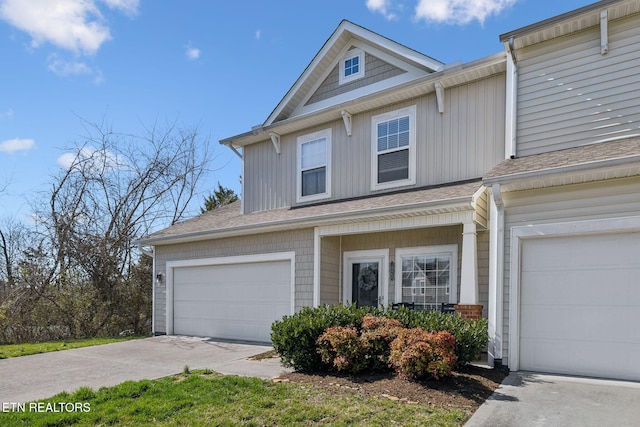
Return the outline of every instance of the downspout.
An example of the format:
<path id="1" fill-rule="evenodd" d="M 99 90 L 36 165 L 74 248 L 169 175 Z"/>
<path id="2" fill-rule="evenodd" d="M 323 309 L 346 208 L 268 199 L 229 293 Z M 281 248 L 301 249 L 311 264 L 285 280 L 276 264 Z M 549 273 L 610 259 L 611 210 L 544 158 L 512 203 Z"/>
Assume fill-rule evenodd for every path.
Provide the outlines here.
<path id="1" fill-rule="evenodd" d="M 512 36 L 505 45 L 507 57 L 506 92 L 506 109 L 505 132 L 505 158 L 510 158 L 512 159 L 516 157 L 517 114 L 518 76 L 518 69 L 517 58 L 515 52 L 514 38 Z"/>
<path id="2" fill-rule="evenodd" d="M 156 311 L 155 307 L 156 297 L 156 267 L 155 248 L 151 246 L 151 250 L 146 249 L 142 247 L 139 247 L 140 251 L 144 254 L 152 257 L 152 334 L 155 334 L 155 325 Z"/>
<path id="3" fill-rule="evenodd" d="M 504 209 L 504 204 L 501 192 L 500 184 L 492 184 L 490 196 L 490 215 L 489 219 L 490 223 L 489 270 L 489 286 L 488 331 L 489 335 L 488 356 L 488 361 L 489 365 L 495 368 L 501 368 L 503 355 L 503 305 L 504 283 L 504 224 L 505 220 Z"/>

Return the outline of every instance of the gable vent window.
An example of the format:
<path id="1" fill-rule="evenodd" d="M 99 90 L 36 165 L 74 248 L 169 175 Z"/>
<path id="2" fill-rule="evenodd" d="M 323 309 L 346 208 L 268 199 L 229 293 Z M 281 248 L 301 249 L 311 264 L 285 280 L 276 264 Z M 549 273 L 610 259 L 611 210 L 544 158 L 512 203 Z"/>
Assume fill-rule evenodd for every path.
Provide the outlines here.
<path id="1" fill-rule="evenodd" d="M 329 165 L 331 142 L 331 130 L 328 129 L 307 135 L 298 138 L 298 167 L 297 190 L 297 202 L 311 201 L 330 197 L 330 163 Z"/>
<path id="2" fill-rule="evenodd" d="M 404 109 L 372 117 L 373 148 L 372 165 L 372 190 L 415 184 L 415 124 L 416 110 L 413 106 Z"/>
<path id="3" fill-rule="evenodd" d="M 352 49 L 346 53 L 340 62 L 339 71 L 339 85 L 364 77 L 365 58 L 364 51 L 357 49 Z"/>

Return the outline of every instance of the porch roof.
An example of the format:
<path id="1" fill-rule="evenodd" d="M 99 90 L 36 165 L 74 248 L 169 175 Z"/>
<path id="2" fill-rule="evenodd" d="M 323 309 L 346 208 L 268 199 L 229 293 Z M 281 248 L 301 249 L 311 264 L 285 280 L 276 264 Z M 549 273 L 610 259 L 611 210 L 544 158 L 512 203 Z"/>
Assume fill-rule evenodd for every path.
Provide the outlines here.
<path id="1" fill-rule="evenodd" d="M 488 172 L 483 179 L 484 185 L 502 184 L 505 191 L 513 191 L 594 181 L 603 179 L 622 178 L 631 176 L 640 175 L 640 137 L 636 137 L 614 141 L 596 143 L 573 148 L 504 160 Z"/>
<path id="2" fill-rule="evenodd" d="M 474 210 L 476 194 L 483 186 L 480 178 L 459 183 L 446 184 L 407 191 L 402 191 L 293 208 L 288 207 L 245 214 L 241 214 L 241 201 L 205 213 L 147 236 L 137 242 L 141 245 L 162 245 L 258 233 L 278 231 L 295 228 L 302 228 L 372 220 L 379 220 L 431 214 Z"/>

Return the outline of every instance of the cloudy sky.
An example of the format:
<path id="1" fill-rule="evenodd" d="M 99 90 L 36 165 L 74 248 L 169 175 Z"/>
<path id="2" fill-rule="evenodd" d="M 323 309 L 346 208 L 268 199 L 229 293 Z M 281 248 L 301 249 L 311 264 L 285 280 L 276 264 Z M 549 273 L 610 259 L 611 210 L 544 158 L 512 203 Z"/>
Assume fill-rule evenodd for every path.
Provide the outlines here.
<path id="1" fill-rule="evenodd" d="M 140 135 L 155 123 L 178 121 L 186 126 L 199 126 L 201 134 L 209 138 L 216 155 L 216 171 L 201 189 L 204 196 L 219 182 L 239 192 L 240 161 L 226 148 L 219 146 L 217 140 L 242 133 L 263 122 L 326 41 L 342 19 L 347 19 L 445 63 L 475 60 L 504 50 L 498 39 L 500 34 L 593 3 L 587 0 L 540 1 L 536 0 L 328 0 L 317 1 L 209 0 L 0 0 L 0 184 L 10 184 L 0 195 L 0 218 L 11 217 L 24 220 L 30 216 L 30 204 L 41 190 L 49 188 L 50 176 L 70 160 L 65 148 L 86 134 L 82 121 L 109 123 L 116 131 Z"/>

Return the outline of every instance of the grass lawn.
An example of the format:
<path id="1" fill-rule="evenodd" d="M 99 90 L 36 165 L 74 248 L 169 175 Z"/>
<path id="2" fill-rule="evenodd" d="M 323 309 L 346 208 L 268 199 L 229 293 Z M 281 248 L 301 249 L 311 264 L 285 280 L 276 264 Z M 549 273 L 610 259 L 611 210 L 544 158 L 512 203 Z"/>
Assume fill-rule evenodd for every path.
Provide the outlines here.
<path id="1" fill-rule="evenodd" d="M 0 345 L 0 359 L 50 352 L 97 345 L 106 344 L 140 338 L 142 337 L 124 337 L 102 338 L 92 338 L 75 340 L 53 341 L 38 343 L 13 344 L 5 345 Z"/>
<path id="2" fill-rule="evenodd" d="M 67 407 L 71 409 L 79 406 L 82 410 L 75 412 L 35 412 L 28 402 L 24 412 L 19 411 L 0 413 L 0 425 L 7 426 L 127 425 L 138 426 L 158 425 L 179 426 L 287 426 L 310 425 L 353 426 L 411 425 L 420 426 L 462 426 L 469 415 L 458 409 L 445 409 L 426 405 L 392 401 L 383 397 L 368 397 L 352 393 L 333 392 L 308 385 L 293 383 L 277 383 L 261 379 L 222 375 L 211 371 L 195 371 L 153 381 L 126 382 L 112 388 L 102 388 L 96 391 L 86 388 L 80 389 L 73 394 L 62 393 L 39 403 L 42 410 L 61 408 Z"/>

